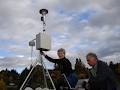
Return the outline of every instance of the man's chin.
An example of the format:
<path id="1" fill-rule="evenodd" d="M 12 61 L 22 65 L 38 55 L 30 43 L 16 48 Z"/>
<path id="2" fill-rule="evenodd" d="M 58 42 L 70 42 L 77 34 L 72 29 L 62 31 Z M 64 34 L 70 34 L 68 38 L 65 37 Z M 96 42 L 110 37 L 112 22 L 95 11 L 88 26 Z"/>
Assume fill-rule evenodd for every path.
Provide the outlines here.
<path id="1" fill-rule="evenodd" d="M 64 57 L 59 57 L 60 59 L 64 59 Z"/>
<path id="2" fill-rule="evenodd" d="M 90 65 L 88 66 L 92 66 L 91 67 L 95 65 L 88 64 Z"/>

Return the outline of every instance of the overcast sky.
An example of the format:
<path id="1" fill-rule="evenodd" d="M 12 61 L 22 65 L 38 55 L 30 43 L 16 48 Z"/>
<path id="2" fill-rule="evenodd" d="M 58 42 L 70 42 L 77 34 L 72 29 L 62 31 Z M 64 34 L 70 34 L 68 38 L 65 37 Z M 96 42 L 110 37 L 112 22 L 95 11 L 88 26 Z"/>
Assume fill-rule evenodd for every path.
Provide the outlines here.
<path id="1" fill-rule="evenodd" d="M 42 31 L 42 24 L 40 20 L 41 15 L 39 14 L 39 10 L 43 8 L 45 8 L 49 10 L 49 12 L 46 18 L 47 28 L 47 33 L 51 34 L 52 40 L 52 48 L 50 52 L 46 52 L 51 56 L 56 58 L 56 51 L 57 49 L 62 47 L 66 49 L 67 53 L 67 57 L 69 58 L 73 65 L 74 65 L 76 57 L 80 57 L 85 64 L 85 55 L 89 52 L 94 52 L 101 58 L 105 61 L 108 62 L 112 60 L 114 63 L 119 62 L 120 54 L 120 5 L 120 0 L 103 0 L 105 1 L 97 0 L 0 0 L 0 70 L 7 68 L 12 69 L 10 68 L 14 68 L 19 71 L 26 67 L 27 66 L 29 66 L 31 62 L 30 57 L 30 47 L 28 46 L 28 42 L 33 39 L 34 39 L 36 34 Z M 45 61 L 46 64 L 48 68 L 52 68 L 52 63 Z M 36 59 L 38 55 L 34 48 L 34 58 Z M 31 61 L 34 62 L 35 60 Z"/>

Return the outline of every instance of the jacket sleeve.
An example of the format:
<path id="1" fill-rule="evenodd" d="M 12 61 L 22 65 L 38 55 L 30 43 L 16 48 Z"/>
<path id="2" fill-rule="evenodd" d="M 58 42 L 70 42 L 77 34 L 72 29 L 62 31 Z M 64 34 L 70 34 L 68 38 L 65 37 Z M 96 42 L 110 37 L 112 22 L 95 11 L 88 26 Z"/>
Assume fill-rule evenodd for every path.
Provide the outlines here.
<path id="1" fill-rule="evenodd" d="M 49 61 L 55 63 L 59 63 L 59 60 L 58 59 L 54 59 L 46 55 L 45 58 Z"/>

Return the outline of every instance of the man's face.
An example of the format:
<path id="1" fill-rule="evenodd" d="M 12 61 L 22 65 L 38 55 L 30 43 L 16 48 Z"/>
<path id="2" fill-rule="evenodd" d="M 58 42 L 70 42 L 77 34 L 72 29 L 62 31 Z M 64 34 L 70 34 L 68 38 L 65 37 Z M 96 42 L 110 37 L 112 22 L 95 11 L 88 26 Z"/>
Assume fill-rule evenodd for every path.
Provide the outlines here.
<path id="1" fill-rule="evenodd" d="M 63 59 L 65 57 L 65 53 L 61 51 L 57 53 L 60 59 Z"/>
<path id="2" fill-rule="evenodd" d="M 91 66 L 92 66 L 96 65 L 97 61 L 95 57 L 91 56 L 88 56 L 87 59 L 87 63 Z"/>

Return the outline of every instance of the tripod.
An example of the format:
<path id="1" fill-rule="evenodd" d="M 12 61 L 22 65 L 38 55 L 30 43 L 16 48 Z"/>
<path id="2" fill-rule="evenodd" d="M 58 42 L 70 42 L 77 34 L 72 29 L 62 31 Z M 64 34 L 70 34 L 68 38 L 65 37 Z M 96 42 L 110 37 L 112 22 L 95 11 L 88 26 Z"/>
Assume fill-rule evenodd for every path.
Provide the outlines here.
<path id="1" fill-rule="evenodd" d="M 27 82 L 29 81 L 29 78 L 32 73 L 34 69 L 37 66 L 38 63 L 41 64 L 42 67 L 42 70 L 43 70 L 43 75 L 44 75 L 44 81 L 46 81 L 44 83 L 46 89 L 49 86 L 47 84 L 46 74 L 48 74 L 48 76 L 50 78 L 50 80 L 53 86 L 54 90 L 56 90 L 55 86 L 51 77 L 50 74 L 49 74 L 48 69 L 45 66 L 44 62 L 43 62 L 42 56 L 40 52 L 40 57 L 39 60 L 36 61 L 33 65 L 32 69 L 31 70 L 19 90 L 23 90 L 25 87 Z M 44 69 L 44 67 L 46 68 Z M 41 52 L 41 51 L 40 51 Z"/>
<path id="2" fill-rule="evenodd" d="M 45 51 L 50 49 L 49 43 L 47 43 L 48 45 L 47 44 L 46 46 L 46 42 L 43 42 L 47 40 L 47 42 L 51 42 L 50 41 L 47 35 L 39 33 L 40 34 L 36 35 L 36 39 L 34 39 L 30 42 L 29 43 L 30 46 L 35 46 L 35 44 L 34 40 L 36 40 L 36 49 L 39 50 L 39 60 L 35 60 L 37 61 L 33 64 L 33 66 L 25 80 L 19 90 L 24 90 L 25 87 L 27 82 L 28 82 L 32 73 L 34 69 L 37 65 L 37 64 L 41 64 L 42 68 L 42 71 L 44 76 L 43 81 L 44 79 L 44 83 L 46 90 L 48 88 L 46 76 L 47 74 L 52 84 L 53 88 L 53 90 L 56 90 L 55 86 L 51 77 L 48 70 L 45 65 L 42 58 L 41 52 L 45 50 Z M 45 19 L 44 19 L 46 14 L 48 13 L 48 10 L 44 9 L 42 9 L 38 12 L 40 12 L 40 14 L 42 14 L 41 20 L 43 23 L 43 32 L 45 32 L 45 28 L 46 24 L 45 23 Z M 32 54 L 31 55 L 32 57 Z"/>

